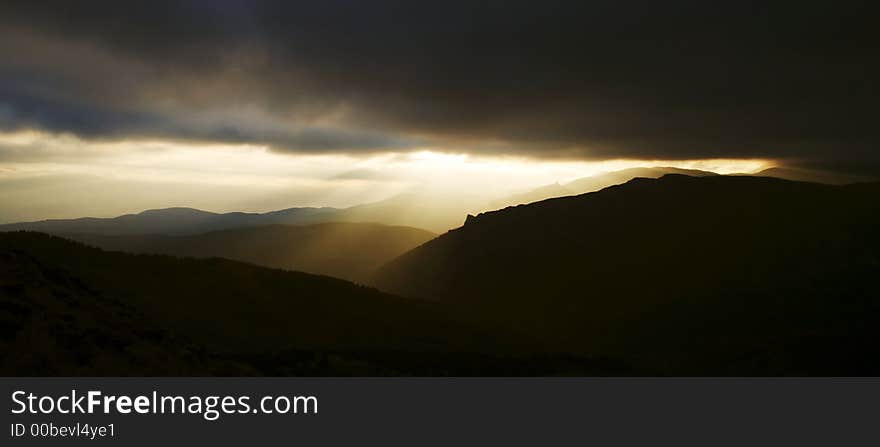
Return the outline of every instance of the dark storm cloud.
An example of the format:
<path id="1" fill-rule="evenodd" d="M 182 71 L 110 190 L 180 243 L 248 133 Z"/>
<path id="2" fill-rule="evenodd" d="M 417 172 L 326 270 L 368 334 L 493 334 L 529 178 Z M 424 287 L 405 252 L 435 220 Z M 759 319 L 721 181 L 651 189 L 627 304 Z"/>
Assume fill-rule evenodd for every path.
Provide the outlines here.
<path id="1" fill-rule="evenodd" d="M 5 2 L 0 11 L 4 35 L 0 117 L 5 126 L 28 125 L 98 136 L 139 135 L 267 143 L 280 150 L 351 151 L 413 146 L 425 141 L 487 152 L 520 153 L 541 156 L 682 158 L 721 157 L 787 157 L 811 162 L 862 163 L 877 162 L 878 131 L 875 123 L 878 67 L 870 2 L 603 1 L 405 2 L 378 1 L 266 2 L 238 1 L 126 2 Z"/>

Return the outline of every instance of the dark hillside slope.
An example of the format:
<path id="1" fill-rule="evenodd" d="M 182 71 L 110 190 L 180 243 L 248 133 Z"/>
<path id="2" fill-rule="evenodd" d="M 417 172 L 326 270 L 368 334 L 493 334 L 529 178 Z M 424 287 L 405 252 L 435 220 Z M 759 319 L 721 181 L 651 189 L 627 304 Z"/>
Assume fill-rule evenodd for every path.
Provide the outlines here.
<path id="1" fill-rule="evenodd" d="M 694 177 L 668 175 L 658 179 L 638 179 L 594 193 L 548 200 L 471 217 L 466 225 L 429 242 L 386 265 L 375 279 L 378 287 L 397 294 L 456 304 L 461 312 L 488 321 L 503 322 L 572 351 L 604 353 L 673 374 L 846 374 L 869 375 L 879 373 L 877 338 L 880 316 L 880 293 L 876 279 L 880 273 L 880 184 L 832 186 L 753 177 Z"/>
<path id="2" fill-rule="evenodd" d="M 65 270 L 44 263 L 25 252 L 4 247 L 0 252 L 0 375 L 69 375 L 73 376 L 103 374 L 126 375 L 168 375 L 253 374 L 253 368 L 207 354 L 203 347 L 177 336 L 162 325 L 154 324 L 136 308 L 121 300 L 100 293 Z"/>
<path id="3" fill-rule="evenodd" d="M 111 253 L 40 233 L 0 232 L 0 375 L 224 375 L 247 374 L 294 375 L 467 375 L 620 374 L 618 365 L 567 356 L 547 357 L 529 340 L 479 329 L 454 319 L 439 305 L 400 298 L 334 278 L 265 268 L 221 259 L 179 259 L 166 256 Z"/>

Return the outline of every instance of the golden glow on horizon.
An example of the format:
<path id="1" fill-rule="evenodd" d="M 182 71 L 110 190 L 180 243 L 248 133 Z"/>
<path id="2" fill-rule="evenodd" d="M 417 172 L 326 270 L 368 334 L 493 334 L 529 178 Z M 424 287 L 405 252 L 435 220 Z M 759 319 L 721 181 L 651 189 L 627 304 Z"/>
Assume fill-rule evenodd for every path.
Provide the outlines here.
<path id="1" fill-rule="evenodd" d="M 773 161 L 756 159 L 664 160 L 636 160 L 568 161 L 444 152 L 427 148 L 415 151 L 362 154 L 297 154 L 276 152 L 260 145 L 200 143 L 150 140 L 86 140 L 67 134 L 54 134 L 28 130 L 0 133 L 0 182 L 5 185 L 0 194 L 0 207 L 17 208 L 19 212 L 0 215 L 0 221 L 80 216 L 84 214 L 108 216 L 158 207 L 187 206 L 218 211 L 262 211 L 297 206 L 348 206 L 384 199 L 401 193 L 417 190 L 457 201 L 466 197 L 474 204 L 545 185 L 633 167 L 667 166 L 714 171 L 723 174 L 756 172 L 774 165 Z M 52 179 L 63 179 L 60 184 L 52 187 Z"/>

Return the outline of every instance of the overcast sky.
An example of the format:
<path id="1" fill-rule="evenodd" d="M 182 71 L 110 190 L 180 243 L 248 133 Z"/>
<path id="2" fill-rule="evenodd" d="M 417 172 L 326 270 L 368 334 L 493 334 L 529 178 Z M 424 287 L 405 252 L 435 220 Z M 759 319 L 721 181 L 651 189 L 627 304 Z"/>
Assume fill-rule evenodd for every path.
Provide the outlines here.
<path id="1" fill-rule="evenodd" d="M 261 147 L 266 156 L 285 155 L 296 161 L 315 156 L 349 157 L 349 161 L 428 151 L 491 157 L 574 163 L 624 159 L 639 160 L 760 159 L 862 172 L 878 171 L 877 85 L 878 71 L 876 18 L 867 1 L 659 1 L 655 0 L 573 1 L 202 1 L 165 2 L 4 1 L 0 6 L 0 154 L 0 176 L 37 163 L 59 165 L 58 150 L 71 162 L 86 163 L 110 143 L 121 159 L 148 150 L 132 142 L 157 142 L 188 147 Z M 24 131 L 40 134 L 55 146 L 10 144 Z M 76 151 L 58 149 L 58 138 L 74 138 Z"/>

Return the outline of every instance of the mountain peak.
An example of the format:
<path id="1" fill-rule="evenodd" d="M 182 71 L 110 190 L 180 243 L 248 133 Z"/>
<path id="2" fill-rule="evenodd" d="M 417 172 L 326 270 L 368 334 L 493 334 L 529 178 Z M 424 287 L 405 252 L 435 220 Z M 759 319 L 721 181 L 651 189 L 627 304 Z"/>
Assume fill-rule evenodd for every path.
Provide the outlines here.
<path id="1" fill-rule="evenodd" d="M 161 208 L 145 210 L 135 214 L 141 216 L 175 215 L 217 215 L 217 213 L 201 210 L 189 207 L 170 207 L 166 208 Z"/>

